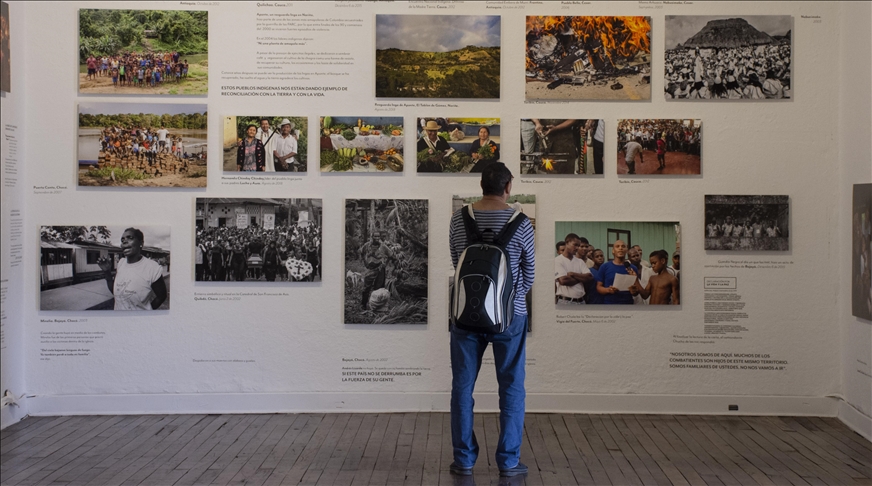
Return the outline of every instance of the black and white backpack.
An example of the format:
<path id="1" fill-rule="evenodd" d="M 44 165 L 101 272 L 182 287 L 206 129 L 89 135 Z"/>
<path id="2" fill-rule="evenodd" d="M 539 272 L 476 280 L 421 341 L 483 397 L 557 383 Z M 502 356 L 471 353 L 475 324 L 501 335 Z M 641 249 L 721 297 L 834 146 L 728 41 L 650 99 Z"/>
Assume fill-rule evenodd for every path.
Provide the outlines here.
<path id="1" fill-rule="evenodd" d="M 455 271 L 454 284 L 450 305 L 450 320 L 453 325 L 462 330 L 495 334 L 502 333 L 510 326 L 514 312 L 514 300 L 515 294 L 510 259 L 506 247 L 519 227 L 527 218 L 524 214 L 516 210 L 501 231 L 496 235 L 491 243 L 486 243 L 476 223 L 472 207 L 468 205 L 461 210 L 466 231 L 467 247 L 459 258 Z"/>

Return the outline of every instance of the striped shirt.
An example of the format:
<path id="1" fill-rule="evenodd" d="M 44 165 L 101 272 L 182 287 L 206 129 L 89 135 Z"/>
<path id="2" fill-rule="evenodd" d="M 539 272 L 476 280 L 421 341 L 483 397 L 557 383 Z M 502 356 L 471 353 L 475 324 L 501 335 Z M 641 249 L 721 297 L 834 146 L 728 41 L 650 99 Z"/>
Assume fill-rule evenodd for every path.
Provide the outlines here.
<path id="1" fill-rule="evenodd" d="M 527 315 L 526 296 L 532 286 L 534 279 L 535 260 L 534 245 L 534 231 L 528 218 L 520 226 L 506 248 L 509 258 L 516 293 L 514 307 L 514 313 L 518 315 Z M 514 213 L 513 208 L 498 210 L 474 210 L 475 218 L 479 231 L 483 232 L 483 239 L 487 242 L 491 242 L 495 236 L 499 233 Z M 467 246 L 466 232 L 462 214 L 465 207 L 456 211 L 452 217 L 449 232 L 449 240 L 452 264 L 456 268 L 460 256 Z"/>

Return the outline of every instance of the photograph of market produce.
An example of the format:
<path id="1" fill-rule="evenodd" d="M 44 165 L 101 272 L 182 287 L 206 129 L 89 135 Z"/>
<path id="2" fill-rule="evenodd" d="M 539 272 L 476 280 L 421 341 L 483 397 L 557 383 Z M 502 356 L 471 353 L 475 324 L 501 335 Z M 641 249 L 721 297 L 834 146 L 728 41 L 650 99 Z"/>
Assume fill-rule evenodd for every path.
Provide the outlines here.
<path id="1" fill-rule="evenodd" d="M 223 172 L 257 172 L 273 174 L 307 172 L 308 131 L 308 117 L 282 116 L 228 116 L 224 118 L 223 139 Z"/>
<path id="2" fill-rule="evenodd" d="M 773 196 L 753 195 L 705 195 L 705 250 L 747 251 L 789 251 L 789 196 L 783 195 Z"/>
<path id="3" fill-rule="evenodd" d="M 604 16 L 527 16 L 526 21 L 526 99 L 579 100 L 647 100 L 651 98 L 651 64 L 650 39 L 651 17 L 633 16 L 622 17 Z"/>
<path id="4" fill-rule="evenodd" d="M 358 199 L 346 199 L 345 204 L 345 255 L 344 324 L 427 324 L 428 316 L 428 200 Z"/>
<path id="5" fill-rule="evenodd" d="M 500 16 L 442 15 L 376 15 L 375 94 L 379 98 L 500 99 L 501 28 Z"/>
<path id="6" fill-rule="evenodd" d="M 702 131 L 702 119 L 624 119 L 618 120 L 617 139 L 618 154 L 616 164 L 617 174 L 627 174 L 662 175 L 666 174 L 693 175 L 701 174 Z"/>
<path id="7" fill-rule="evenodd" d="M 500 118 L 417 118 L 416 129 L 417 172 L 422 173 L 481 173 L 485 166 L 500 160 Z"/>
<path id="8" fill-rule="evenodd" d="M 670 100 L 688 99 L 719 100 L 753 99 L 791 99 L 791 61 L 793 16 L 666 16 L 665 43 L 665 99 Z"/>
<path id="9" fill-rule="evenodd" d="M 536 175 L 548 175 L 569 174 L 588 175 L 603 174 L 604 120 L 598 119 L 531 119 L 521 119 L 521 174 Z"/>
<path id="10" fill-rule="evenodd" d="M 179 104 L 84 102 L 79 104 L 78 127 L 78 186 L 194 188 L 207 186 L 207 104 Z"/>
<path id="11" fill-rule="evenodd" d="M 402 172 L 404 165 L 403 153 L 404 139 L 403 117 L 337 117 L 325 116 L 320 118 L 320 162 L 321 172 Z"/>
<path id="12" fill-rule="evenodd" d="M 78 81 L 80 93 L 95 94 L 175 95 L 204 95 L 208 93 L 208 11 L 93 9 L 79 9 Z"/>

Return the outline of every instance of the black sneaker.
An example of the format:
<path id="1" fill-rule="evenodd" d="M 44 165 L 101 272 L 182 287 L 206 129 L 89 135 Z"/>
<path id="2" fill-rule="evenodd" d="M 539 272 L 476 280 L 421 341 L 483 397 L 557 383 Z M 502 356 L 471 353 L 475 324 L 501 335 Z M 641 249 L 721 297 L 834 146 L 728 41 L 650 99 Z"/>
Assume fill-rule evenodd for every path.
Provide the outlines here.
<path id="1" fill-rule="evenodd" d="M 473 467 L 462 467 L 457 465 L 456 463 L 452 462 L 449 467 L 451 474 L 462 476 L 469 476 L 473 474 Z"/>
<path id="2" fill-rule="evenodd" d="M 500 469 L 500 477 L 510 477 L 522 475 L 526 475 L 528 472 L 528 467 L 522 463 L 519 462 L 515 467 L 508 469 Z"/>

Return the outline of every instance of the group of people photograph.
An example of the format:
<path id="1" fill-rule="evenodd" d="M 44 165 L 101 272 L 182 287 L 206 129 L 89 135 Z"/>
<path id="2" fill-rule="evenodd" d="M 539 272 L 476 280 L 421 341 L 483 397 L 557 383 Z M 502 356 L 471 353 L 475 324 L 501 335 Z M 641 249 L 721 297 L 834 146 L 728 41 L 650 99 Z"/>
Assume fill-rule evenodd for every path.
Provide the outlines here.
<path id="1" fill-rule="evenodd" d="M 603 165 L 605 126 L 604 119 L 544 119 L 530 118 L 521 120 L 521 172 L 527 174 L 603 174 Z"/>
<path id="2" fill-rule="evenodd" d="M 145 159 L 152 165 L 157 154 L 169 154 L 181 159 L 187 159 L 194 156 L 186 151 L 182 136 L 170 132 L 164 125 L 158 128 L 134 126 L 126 127 L 117 125 L 102 129 L 100 137 L 101 152 L 127 158 L 131 155 L 139 160 Z"/>
<path id="3" fill-rule="evenodd" d="M 229 117 L 236 120 L 236 125 L 240 133 L 235 142 L 235 165 L 228 166 L 228 161 L 226 156 L 224 170 L 247 172 L 307 172 L 306 162 L 303 153 L 305 149 L 306 139 L 296 122 L 286 117 L 277 122 L 277 127 L 273 128 L 272 124 L 273 120 L 268 117 Z M 234 154 L 232 148 L 225 143 L 225 149 L 230 157 Z"/>
<path id="4" fill-rule="evenodd" d="M 418 140 L 416 146 L 418 157 L 417 172 L 444 172 L 481 173 L 484 167 L 500 160 L 499 127 L 498 123 L 489 125 L 469 122 L 468 119 L 420 118 L 418 122 Z"/>
<path id="5" fill-rule="evenodd" d="M 779 251 L 788 249 L 789 231 L 789 209 L 788 196 L 736 196 L 706 195 L 705 200 L 705 250 L 774 250 Z"/>
<path id="6" fill-rule="evenodd" d="M 89 55 L 86 61 L 87 74 L 85 79 L 95 79 L 99 77 L 111 77 L 113 86 L 130 86 L 144 88 L 153 88 L 165 83 L 173 82 L 178 83 L 188 76 L 189 65 L 187 59 L 181 59 L 179 52 L 127 52 L 114 56 L 99 56 Z"/>
<path id="7" fill-rule="evenodd" d="M 626 119 L 618 121 L 618 174 L 701 174 L 701 135 L 702 122 L 698 119 Z M 645 166 L 646 158 L 649 163 Z"/>

